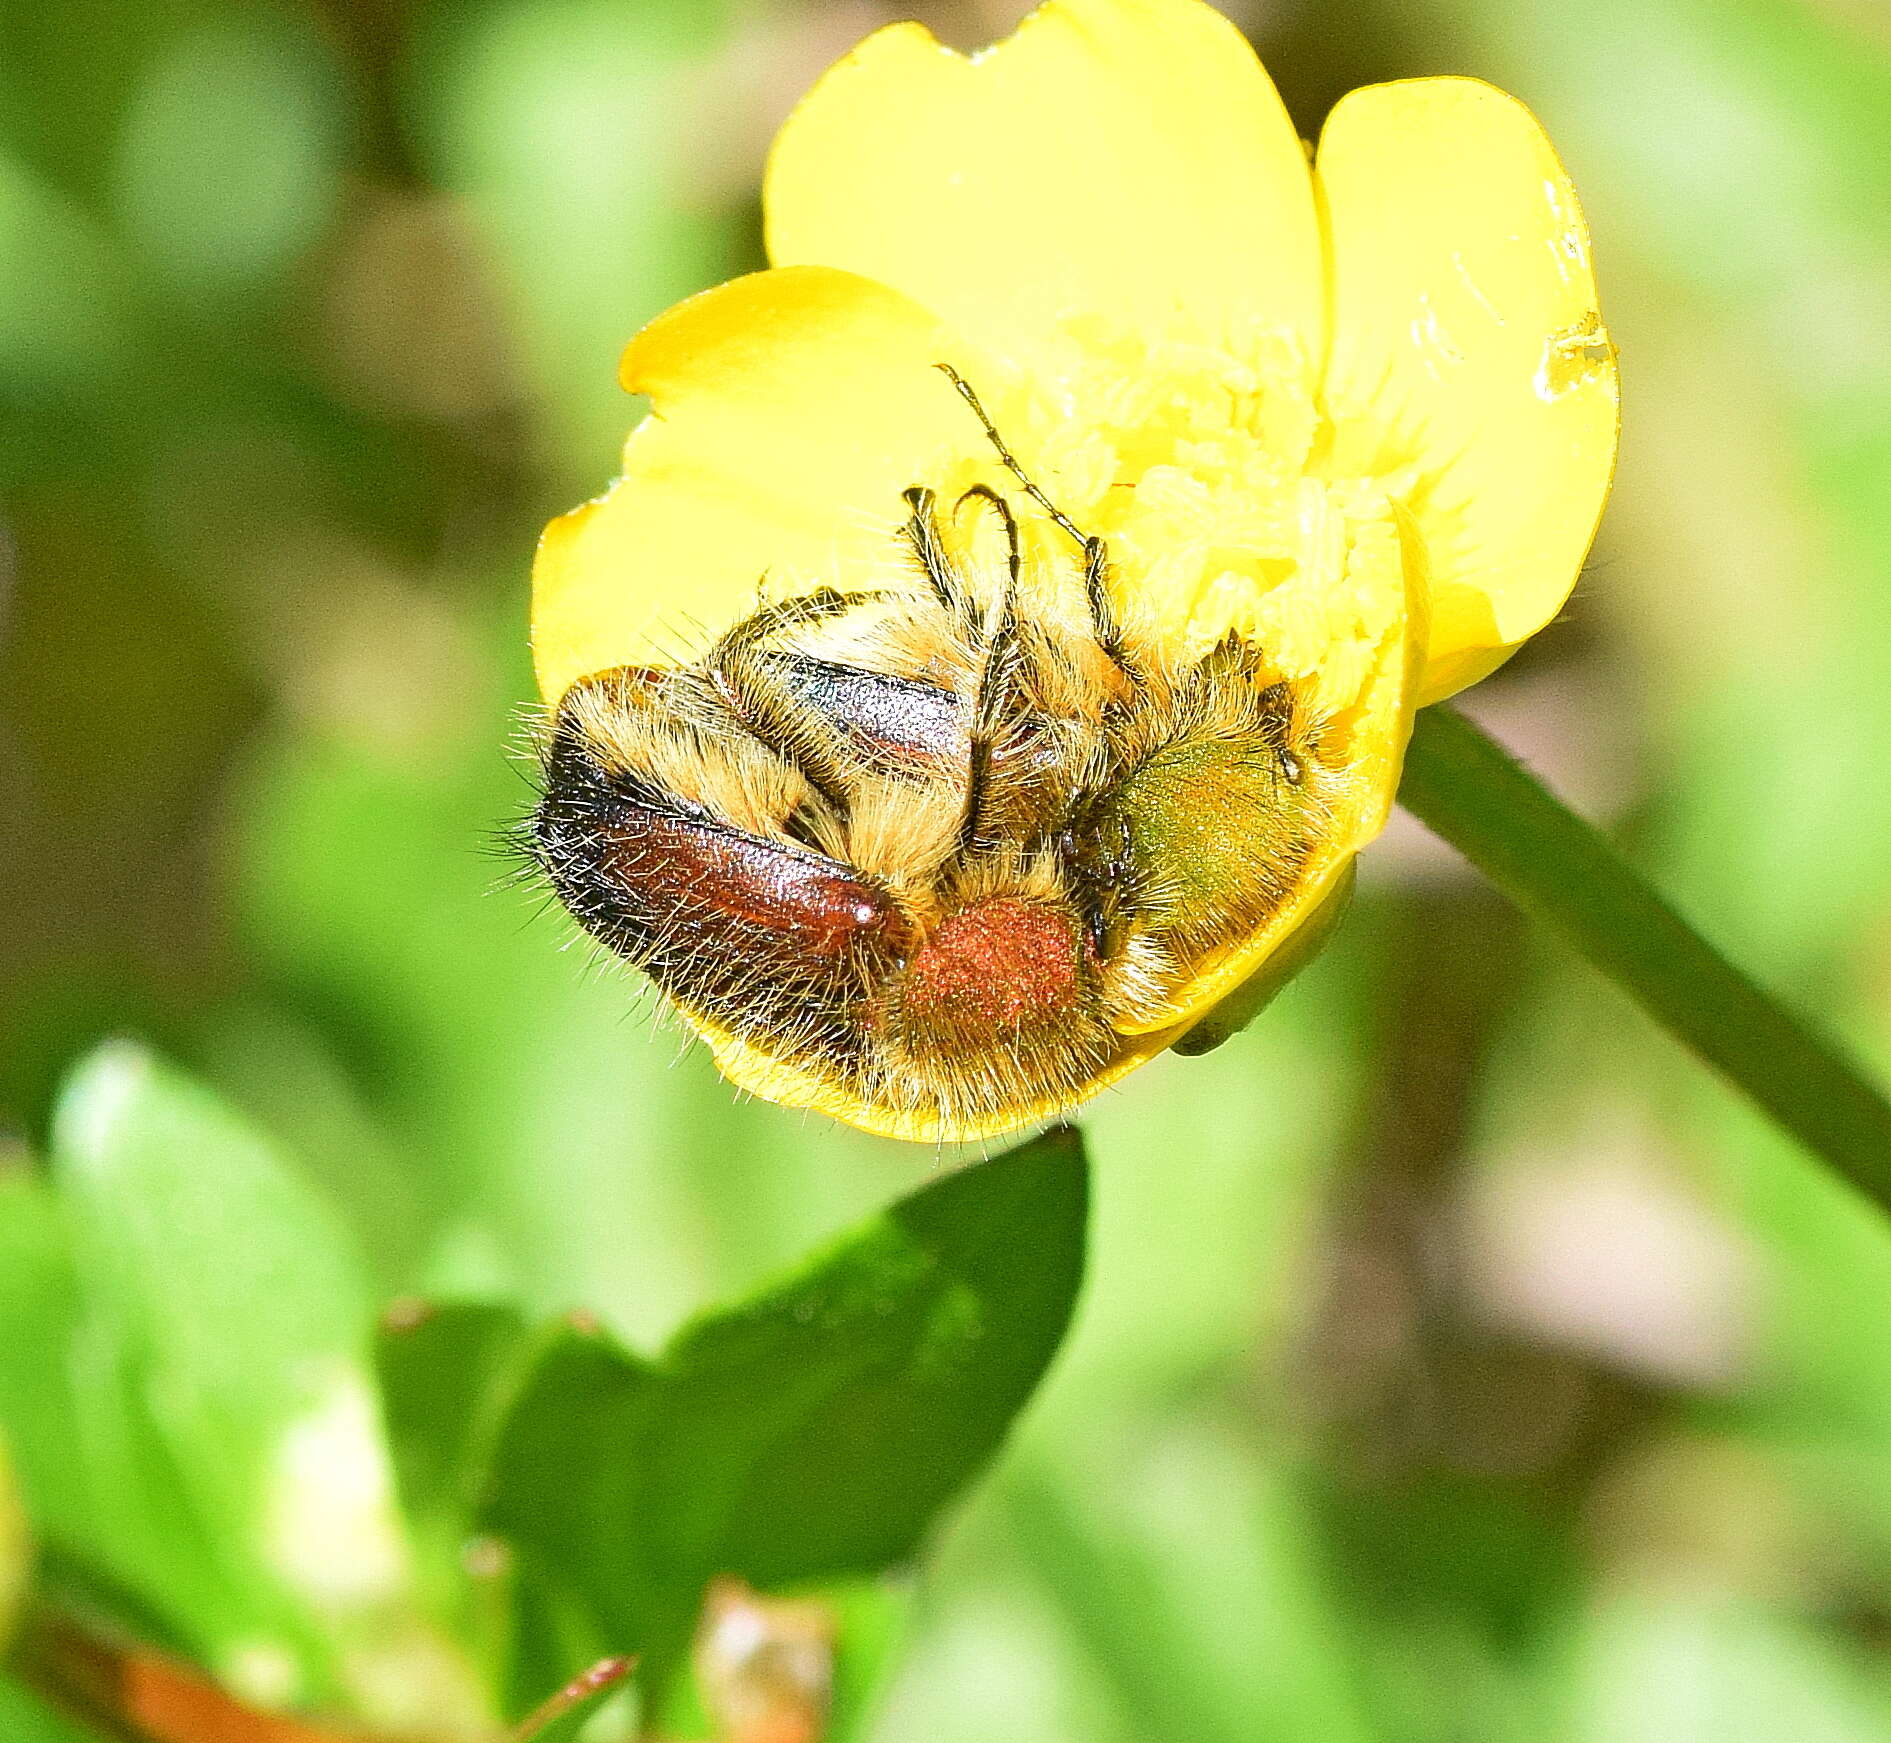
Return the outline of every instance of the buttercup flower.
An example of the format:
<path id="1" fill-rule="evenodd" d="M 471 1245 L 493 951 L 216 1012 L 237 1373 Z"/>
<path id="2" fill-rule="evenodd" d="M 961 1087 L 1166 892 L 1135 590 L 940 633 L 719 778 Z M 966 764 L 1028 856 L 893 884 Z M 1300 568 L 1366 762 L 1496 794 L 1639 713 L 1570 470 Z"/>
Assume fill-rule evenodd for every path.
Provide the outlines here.
<path id="1" fill-rule="evenodd" d="M 1265 73 L 1235 28 L 1196 0 L 1050 0 L 1004 44 L 967 60 L 910 24 L 878 32 L 822 79 L 777 140 L 765 189 L 771 268 L 689 300 L 646 327 L 624 355 L 623 384 L 654 402 L 610 491 L 547 529 L 534 575 L 534 658 L 553 729 L 540 855 L 580 923 L 649 970 L 737 1085 L 904 1138 L 989 1136 L 1069 1108 L 1278 976 L 1342 901 L 1352 861 L 1388 815 L 1413 710 L 1483 677 L 1559 611 L 1590 543 L 1614 457 L 1617 385 L 1574 191 L 1529 111 L 1476 80 L 1428 79 L 1356 90 L 1332 111 L 1310 163 Z"/>

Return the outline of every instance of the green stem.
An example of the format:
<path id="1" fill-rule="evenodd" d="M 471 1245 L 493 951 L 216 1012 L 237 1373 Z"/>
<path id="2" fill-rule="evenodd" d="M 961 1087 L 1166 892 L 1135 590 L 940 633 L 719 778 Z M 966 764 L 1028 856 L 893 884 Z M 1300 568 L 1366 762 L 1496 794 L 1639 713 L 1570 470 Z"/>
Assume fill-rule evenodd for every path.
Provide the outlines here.
<path id="1" fill-rule="evenodd" d="M 1839 1045 L 1793 1014 L 1723 957 L 1639 876 L 1601 832 L 1577 816 L 1476 725 L 1452 709 L 1432 706 L 1418 715 L 1400 790 L 1401 802 L 1527 912 L 1556 932 L 1793 1136 L 1883 1208 L 1891 1209 L 1891 1102 Z"/>

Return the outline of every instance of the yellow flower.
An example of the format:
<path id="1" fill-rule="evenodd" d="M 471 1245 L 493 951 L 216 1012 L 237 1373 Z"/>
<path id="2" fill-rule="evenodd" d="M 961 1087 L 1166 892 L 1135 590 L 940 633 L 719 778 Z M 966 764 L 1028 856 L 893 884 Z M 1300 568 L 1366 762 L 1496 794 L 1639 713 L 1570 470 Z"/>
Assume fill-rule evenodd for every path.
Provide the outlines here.
<path id="1" fill-rule="evenodd" d="M 1282 900 L 1247 932 L 1195 950 L 1183 972 L 1112 1022 L 1119 1041 L 1085 1082 L 977 1117 L 886 1103 L 684 1005 L 731 1079 L 762 1095 L 905 1137 L 976 1136 L 1025 1124 L 1093 1092 L 1180 1038 L 1325 912 L 1391 807 L 1412 710 L 1482 678 L 1560 610 L 1590 543 L 1613 461 L 1617 424 L 1614 356 L 1597 311 L 1587 237 L 1571 185 L 1532 115 L 1516 101 L 1473 79 L 1427 79 L 1356 90 L 1332 111 L 1311 162 L 1247 42 L 1199 0 L 1050 0 L 1005 43 L 967 60 L 910 24 L 880 30 L 825 76 L 776 141 L 765 192 L 771 268 L 691 299 L 650 324 L 624 355 L 623 384 L 654 401 L 611 491 L 547 529 L 534 577 L 534 650 L 542 694 L 553 709 L 576 682 L 619 667 L 678 668 L 768 601 L 885 584 L 911 485 L 950 499 L 994 477 L 993 448 L 940 364 L 974 385 L 985 415 L 1062 520 L 1035 515 L 1023 535 L 1032 567 L 1076 567 L 1059 525 L 1104 542 L 1111 608 L 1145 658 L 1184 667 L 1234 640 L 1259 650 L 1326 730 L 1338 768 L 1320 837 Z M 1170 836 L 1207 832 L 1215 822 L 1180 808 Z"/>

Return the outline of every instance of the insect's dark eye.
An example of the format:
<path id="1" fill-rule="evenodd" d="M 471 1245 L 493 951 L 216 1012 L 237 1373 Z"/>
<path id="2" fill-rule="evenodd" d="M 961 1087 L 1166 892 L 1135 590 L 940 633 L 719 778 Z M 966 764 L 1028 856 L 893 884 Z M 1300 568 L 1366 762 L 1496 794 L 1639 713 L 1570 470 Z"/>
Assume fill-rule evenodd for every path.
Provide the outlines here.
<path id="1" fill-rule="evenodd" d="M 1298 713 L 1298 702 L 1291 687 L 1282 681 L 1267 686 L 1258 699 L 1258 713 L 1262 735 L 1273 748 L 1281 776 L 1292 785 L 1300 786 L 1305 778 L 1305 764 L 1292 744 Z"/>
<path id="2" fill-rule="evenodd" d="M 1084 914 L 1092 952 L 1099 961 L 1113 960 L 1123 941 L 1125 913 L 1132 904 L 1136 870 L 1131 855 L 1131 838 L 1122 817 L 1107 797 L 1081 807 L 1068 821 L 1056 840 L 1057 854 L 1075 902 Z"/>

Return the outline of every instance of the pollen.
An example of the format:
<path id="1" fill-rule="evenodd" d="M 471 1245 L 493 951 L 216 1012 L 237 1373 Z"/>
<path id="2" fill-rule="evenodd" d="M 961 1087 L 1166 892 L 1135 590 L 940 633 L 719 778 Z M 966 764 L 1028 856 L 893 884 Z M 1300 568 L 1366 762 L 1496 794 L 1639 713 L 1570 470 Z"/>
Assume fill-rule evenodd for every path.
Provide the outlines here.
<path id="1" fill-rule="evenodd" d="M 946 919 L 910 960 L 903 988 L 903 1004 L 911 1019 L 962 1035 L 1002 1035 L 1059 1018 L 1082 998 L 1082 952 L 1078 927 L 1070 913 L 1044 902 L 1007 897 L 992 897 L 972 904 Z"/>
<path id="2" fill-rule="evenodd" d="M 1387 631 L 1387 611 L 1403 609 L 1404 589 L 1384 582 L 1407 562 L 1391 502 L 1415 482 L 1407 455 L 1394 446 L 1375 454 L 1371 476 L 1335 475 L 1328 463 L 1334 435 L 1315 388 L 1315 369 L 1296 339 L 1257 321 L 1208 329 L 1178 315 L 1165 331 L 1128 331 L 1088 315 L 1065 323 L 1034 351 L 1016 381 L 990 380 L 994 416 L 1013 435 L 1022 460 L 1072 518 L 1108 543 L 1117 612 L 1130 633 L 1178 664 L 1196 660 L 1231 634 L 1267 649 L 1281 675 L 1310 683 L 1313 706 L 1336 713 L 1352 700 Z M 1035 609 L 1054 614 L 1057 602 L 1040 598 Z"/>

